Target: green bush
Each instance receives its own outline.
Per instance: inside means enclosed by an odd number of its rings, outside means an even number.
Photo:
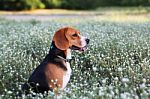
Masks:
[[[150,5],[150,0],[121,0],[120,3],[121,6],[146,6]]]
[[[1,3],[0,9],[3,10],[21,10],[34,9],[41,8],[45,8],[45,5],[39,0],[0,0],[0,5]]]
[[[19,10],[23,9],[23,5],[22,7],[23,3],[22,1],[24,0],[0,0],[0,5],[1,3],[0,9],[3,10]]]
[[[41,8],[45,8],[45,5],[39,0],[24,0],[24,9],[32,9]]]
[[[101,1],[98,0],[93,0],[95,1],[91,0],[85,0],[87,1],[83,0],[64,0],[61,7],[63,8],[72,9],[91,9],[95,8],[99,6],[99,2]]]
[[[41,1],[45,4],[46,8],[61,8],[61,6],[64,1],[65,0],[43,0]]]

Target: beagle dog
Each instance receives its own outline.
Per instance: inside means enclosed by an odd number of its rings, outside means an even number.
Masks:
[[[71,50],[77,50],[83,52],[85,51],[88,43],[89,43],[89,39],[85,37],[81,36],[79,31],[73,28],[69,27],[65,27],[58,30],[54,35],[50,48],[49,52],[46,56],[45,58],[40,64],[33,72],[29,78],[27,83],[26,83],[22,86],[22,90],[27,94],[29,93],[29,90],[31,90],[36,93],[43,93],[50,90],[54,92],[54,93],[58,93],[56,91],[59,89],[64,89],[69,81],[70,79],[71,72],[71,68],[69,62],[69,61],[71,58]]]

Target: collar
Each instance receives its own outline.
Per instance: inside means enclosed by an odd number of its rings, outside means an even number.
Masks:
[[[72,59],[66,59],[61,56],[57,55],[56,57],[61,59],[65,61],[66,62],[71,62]]]

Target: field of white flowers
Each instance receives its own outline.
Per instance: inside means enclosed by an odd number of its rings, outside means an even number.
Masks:
[[[72,58],[71,65],[73,71],[70,82],[65,90],[61,92],[59,98],[66,99],[130,99],[149,99],[150,95],[150,23],[125,23],[109,22],[84,19],[78,19],[78,22],[73,22],[77,19],[75,19],[71,22],[60,20],[52,20],[48,22],[44,22],[33,20],[31,21],[19,22],[2,19],[0,19],[0,99],[14,99],[16,95],[20,90],[22,84],[27,81],[29,76],[33,70],[40,62],[48,52],[53,35],[56,30],[62,27],[67,26],[71,26],[76,28],[81,31],[81,34],[86,36],[90,39],[90,43],[88,49],[85,53],[81,53],[73,52]],[[48,99],[53,97],[53,93],[49,92],[49,96],[39,94],[35,96],[36,99],[39,98],[39,99],[44,97]],[[22,95],[23,98],[31,98],[31,96]]]

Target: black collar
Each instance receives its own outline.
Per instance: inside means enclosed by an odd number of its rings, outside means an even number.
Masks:
[[[66,62],[71,62],[72,59],[66,59],[62,57],[57,55],[56,57],[61,59],[65,61]]]

